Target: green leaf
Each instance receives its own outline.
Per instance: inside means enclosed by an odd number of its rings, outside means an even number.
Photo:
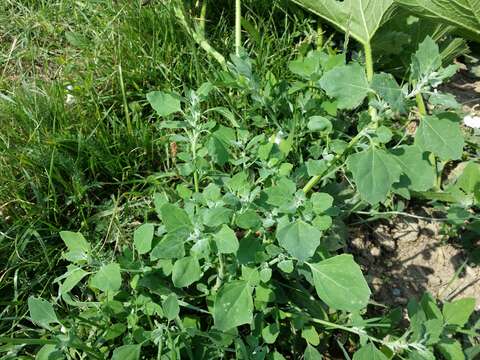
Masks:
[[[368,44],[382,23],[387,20],[391,12],[393,0],[376,0],[375,2],[360,0],[346,0],[342,1],[332,0],[292,0],[295,2],[321,17],[329,22],[333,25],[363,44]]]
[[[423,151],[419,146],[415,145],[408,146],[404,145],[391,151],[394,156],[394,158],[400,166],[404,175],[400,176],[400,184],[405,187],[407,187],[411,190],[420,192],[429,190],[435,185],[436,175],[435,169],[428,159],[428,154]]]
[[[172,280],[175,287],[186,287],[192,284],[200,279],[202,274],[199,262],[195,257],[185,257],[176,261],[173,267],[172,274]]]
[[[169,204],[164,204],[160,210],[161,214],[161,218],[166,228],[169,233],[175,233],[183,236],[187,236],[193,229],[193,226],[188,215],[185,210],[182,209],[175,205]]]
[[[282,178],[277,184],[264,190],[267,195],[267,203],[274,206],[280,207],[284,206],[288,206],[293,199],[293,195],[296,190],[296,186],[294,182],[286,178]]]
[[[393,183],[397,182],[401,173],[401,168],[393,158],[393,156],[380,149],[372,147],[362,152],[354,154],[348,157],[347,162],[348,169],[352,172],[354,180],[360,193],[361,198],[371,204],[375,204],[384,201],[391,188]]]
[[[450,303],[448,302],[444,304],[442,311],[445,323],[453,325],[464,326],[475,309],[476,302],[474,298],[463,298]]]
[[[257,212],[252,209],[249,209],[242,213],[236,217],[236,225],[243,229],[250,229],[255,230],[261,227],[262,223],[261,219]]]
[[[374,90],[390,107],[393,111],[397,111],[402,113],[406,111],[405,103],[404,99],[404,95],[401,88],[398,84],[393,75],[384,73],[375,73],[371,85],[372,90]]]
[[[140,355],[141,345],[124,345],[119,347],[114,350],[111,359],[114,360],[138,360],[140,359]]]
[[[147,94],[147,99],[151,106],[156,111],[159,116],[167,116],[172,114],[176,112],[181,112],[181,105],[179,96],[175,94],[172,94],[159,91],[155,91]]]
[[[319,230],[301,220],[295,222],[287,225],[277,230],[277,237],[280,246],[287,250],[290,255],[301,261],[304,261],[313,256],[317,248],[320,244],[320,238],[321,234]]]
[[[310,79],[314,75],[320,73],[320,58],[314,55],[313,56],[309,56],[302,58],[297,59],[289,62],[288,67],[291,72],[301,77],[306,79]]]
[[[225,165],[228,161],[230,157],[230,151],[231,143],[236,140],[236,135],[233,129],[222,126],[211,135],[207,145],[209,154],[214,162],[221,166]]]
[[[239,242],[234,231],[227,225],[223,225],[219,231],[214,235],[214,239],[219,253],[223,254],[236,253],[239,247]]]
[[[334,200],[332,196],[327,193],[315,193],[311,195],[311,200],[313,207],[314,212],[318,214],[322,214],[323,213],[327,210],[332,207],[333,203]]]
[[[134,235],[134,244],[137,251],[140,255],[148,253],[151,249],[154,232],[154,224],[144,224],[135,230]]]
[[[304,353],[304,360],[320,360],[322,359],[322,355],[319,353],[317,349],[309,344],[308,343]]]
[[[262,337],[267,344],[274,344],[280,332],[278,325],[275,323],[271,324],[270,324],[262,329]]]
[[[162,306],[164,314],[167,318],[170,322],[171,321],[177,318],[180,312],[180,309],[177,297],[175,293],[172,293],[163,301]]]
[[[185,254],[184,239],[176,234],[175,233],[171,234],[168,234],[162,238],[160,242],[154,247],[150,253],[150,257],[152,260],[163,259],[169,259],[182,258]]]
[[[58,319],[51,303],[41,298],[36,298],[31,295],[28,299],[28,306],[31,320],[35,323],[41,326],[48,328],[50,324],[54,323],[58,323]]]
[[[232,210],[221,206],[213,208],[207,209],[203,212],[203,223],[208,226],[212,227],[216,227],[226,223],[230,223],[231,215],[232,217],[233,212]]]
[[[281,260],[283,261],[279,262],[277,266],[284,272],[286,273],[290,273],[293,272],[294,269],[293,262],[292,260]]]
[[[352,63],[352,64],[336,67],[324,74],[320,81],[320,85],[329,97],[337,99],[339,109],[354,109],[361,105],[368,93],[370,89],[364,68],[359,63]]]
[[[432,152],[444,161],[461,159],[465,142],[461,130],[458,115],[451,113],[443,113],[435,116],[424,116],[421,120],[415,136],[415,145],[418,145],[423,150]]]
[[[65,231],[60,232],[60,236],[69,250],[65,255],[65,258],[71,262],[86,261],[88,260],[88,255],[91,250],[90,244],[86,240],[81,233],[77,232]]]
[[[318,295],[328,306],[338,310],[351,311],[351,312],[361,310],[367,306],[371,292],[359,266],[356,264],[351,255],[343,254],[328,259],[315,264],[308,264],[312,272],[315,288]]]
[[[473,194],[479,186],[480,182],[480,164],[476,163],[477,162],[470,161],[465,167],[462,173],[456,181],[455,186],[461,189],[467,194]]]
[[[58,348],[57,350],[57,345],[53,344],[47,344],[42,347],[38,352],[35,357],[35,360],[60,360],[65,359],[64,355],[62,353]]]
[[[307,126],[310,131],[315,131],[327,133],[327,134],[331,132],[333,128],[333,126],[330,120],[324,117],[320,116],[312,116],[311,118],[310,116]]]
[[[462,349],[462,345],[457,340],[449,339],[444,339],[439,343],[435,347],[443,356],[446,360],[464,360],[465,356]]]
[[[318,334],[314,327],[310,325],[311,326],[306,326],[302,329],[302,333],[301,335],[307,342],[308,343],[314,346],[318,346],[320,342],[320,339]]]
[[[430,18],[436,22],[445,23],[457,27],[475,39],[480,40],[480,0],[395,0],[399,3],[403,5],[409,10],[423,17]]]
[[[355,353],[353,357],[353,360],[388,360],[388,358],[379,350],[371,343],[366,344],[368,345],[363,346],[356,352]]]
[[[71,291],[88,273],[87,272],[80,268],[76,268],[71,270],[60,287],[60,292],[62,295],[67,293]]]
[[[102,266],[96,274],[92,277],[90,282],[91,286],[100,290],[104,292],[114,292],[120,289],[122,280],[120,270],[120,265],[117,263],[111,263]]]
[[[247,281],[237,280],[224,284],[217,294],[215,299],[213,312],[215,327],[222,331],[226,331],[241,325],[251,323],[253,320],[253,307],[252,290]]]
[[[423,42],[419,46],[417,52],[413,55],[412,59],[411,70],[412,74],[412,78],[418,80],[429,77],[433,73],[439,69],[442,65],[442,60],[440,54],[439,47],[431,37],[427,36]]]

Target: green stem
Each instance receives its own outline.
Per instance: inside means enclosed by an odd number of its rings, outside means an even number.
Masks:
[[[212,47],[208,41],[205,38],[204,34],[200,31],[195,30],[191,27],[186,19],[185,12],[182,1],[177,1],[174,7],[175,14],[177,18],[180,22],[189,36],[191,36],[196,43],[205,51],[211,56],[221,65],[223,69],[227,69],[226,61],[223,55],[219,53],[216,49]]]
[[[195,138],[192,142],[192,154],[194,166],[195,168],[193,174],[194,180],[194,184],[195,192],[198,193],[199,191],[199,183],[197,167],[197,163],[196,159],[197,155],[196,150],[196,135],[194,135],[194,139]]]
[[[419,112],[420,115],[423,116],[427,115],[427,112],[424,100],[422,95],[420,92],[416,94],[416,101]]]
[[[368,41],[368,43],[364,44],[365,58],[366,71],[367,75],[367,79],[369,83],[373,80],[374,71],[371,45]]]
[[[239,56],[240,52],[242,38],[241,40],[241,0],[235,0],[235,47],[236,55]]]
[[[207,4],[207,0],[204,0],[202,4],[202,6],[200,16],[200,28],[203,34],[203,36],[205,36],[206,20]]]
[[[317,49],[321,49],[323,47],[324,41],[323,31],[322,24],[319,22],[317,26]]]
[[[124,110],[127,124],[127,129],[129,134],[132,135],[133,131],[129,112],[128,107],[125,88],[124,84],[123,75],[121,64],[118,65],[119,73],[119,77],[121,90],[122,94]]]
[[[339,160],[342,159],[345,154],[364,136],[364,132],[362,131],[353,138],[351,140],[344,151],[340,154],[337,154],[335,158],[332,161],[330,165],[322,174],[312,177],[306,185],[304,186],[303,191],[305,194],[311,191],[314,186],[322,179],[325,174],[329,174],[331,170],[335,168]]]

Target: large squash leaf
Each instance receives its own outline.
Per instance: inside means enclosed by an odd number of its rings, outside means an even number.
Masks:
[[[392,6],[395,0],[346,0],[342,1],[334,0],[292,0],[296,3],[323,18],[364,45],[368,44],[382,23],[388,19],[392,12]]]
[[[452,25],[471,35],[475,39],[480,41],[480,0],[396,0],[397,3],[403,5],[411,11],[419,15],[419,16],[431,18],[436,21]]]

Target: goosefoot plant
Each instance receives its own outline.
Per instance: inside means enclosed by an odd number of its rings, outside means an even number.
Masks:
[[[154,211],[148,212],[145,222],[134,231],[132,243],[121,246],[120,254],[105,255],[79,232],[61,232],[66,249],[67,272],[54,282],[59,284],[56,305],[35,296],[29,299],[30,320],[40,327],[36,339],[9,339],[9,343],[43,345],[38,354],[39,358],[186,359],[284,359],[292,356],[318,360],[336,350],[355,360],[386,359],[436,359],[441,355],[448,359],[474,359],[478,351],[478,326],[468,322],[476,304],[472,298],[439,304],[428,294],[408,303],[408,326],[402,326],[402,309],[383,312],[371,298],[371,292],[360,267],[349,254],[337,254],[345,245],[345,221],[356,212],[378,216],[383,208],[400,211],[402,199],[431,198],[464,223],[472,221],[479,205],[480,174],[473,160],[452,183],[443,183],[442,170],[448,162],[470,159],[453,98],[432,90],[455,72],[455,67],[442,67],[438,46],[428,37],[412,59],[410,83],[400,86],[390,74],[373,74],[370,82],[363,66],[356,62],[346,63],[344,55],[313,51],[289,64],[297,79],[291,85],[273,78],[259,79],[253,75],[252,61],[244,56],[233,56],[229,71],[224,72],[216,84],[206,83],[195,91],[187,91],[185,96],[163,91],[149,93],[147,99],[161,119],[158,126],[176,148],[171,153],[171,163],[179,175],[174,188],[161,189],[153,198]],[[224,88],[242,91],[230,110],[224,107],[205,108],[206,100]],[[413,117],[414,98],[420,90],[428,101],[429,116]],[[236,115],[245,102],[251,111],[246,119]],[[265,118],[278,129],[265,129]],[[213,120],[213,114],[221,115],[227,122]],[[367,100],[375,115],[365,109]]]

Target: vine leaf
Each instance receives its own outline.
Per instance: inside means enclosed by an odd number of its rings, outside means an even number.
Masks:
[[[347,160],[347,167],[352,172],[354,180],[360,193],[360,197],[371,204],[375,204],[385,200],[393,184],[399,180],[402,170],[392,156],[383,150],[371,146],[369,149],[349,156]]]
[[[243,280],[238,280],[225,284],[219,291],[215,299],[213,312],[215,327],[222,331],[226,331],[231,329],[240,325],[251,323],[253,320],[253,308],[252,289],[248,282]]]
[[[462,30],[475,39],[480,40],[480,0],[396,0],[396,2],[404,6],[409,10],[423,17],[430,18],[435,21],[452,25]]]
[[[308,264],[312,272],[315,288],[318,295],[322,301],[332,308],[351,312],[361,310],[367,306],[371,292],[358,264],[356,264],[351,255],[343,254],[328,259],[315,264]]]
[[[326,20],[364,45],[369,43],[378,29],[392,14],[394,0],[378,0],[374,1],[368,0],[346,0],[342,1],[332,0],[292,0],[296,3]]]
[[[442,113],[435,116],[424,116],[421,120],[415,136],[415,144],[424,150],[432,152],[442,160],[446,161],[451,160],[456,160],[461,158],[463,152],[464,140],[457,115],[453,113]]]
[[[353,63],[335,67],[324,74],[320,80],[320,87],[326,92],[328,96],[338,100],[338,109],[353,109],[362,104],[370,89],[364,67],[357,63]]]

